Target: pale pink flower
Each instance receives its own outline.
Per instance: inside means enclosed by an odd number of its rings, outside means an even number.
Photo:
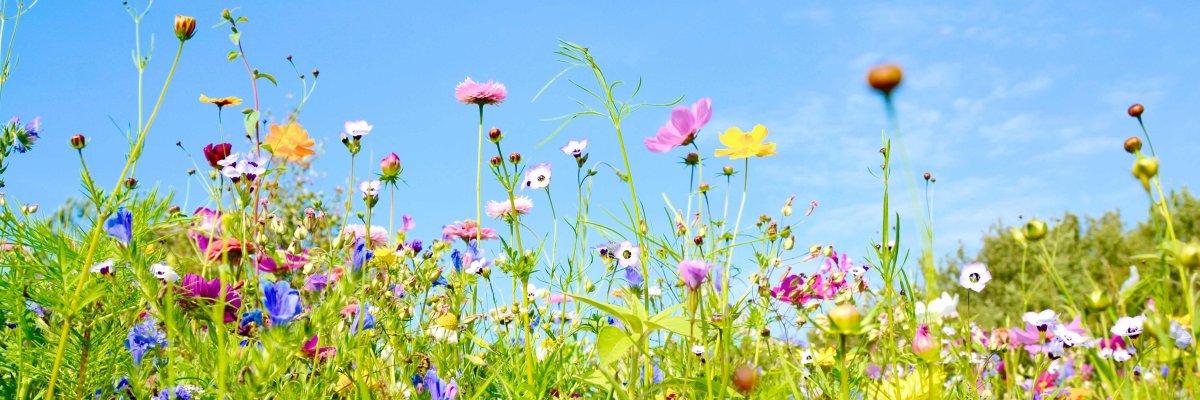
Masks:
[[[473,81],[471,78],[467,77],[464,81],[458,84],[455,89],[455,95],[458,101],[467,104],[490,105],[498,104],[504,101],[507,96],[507,92],[506,88],[503,84],[492,81],[483,82],[483,83]]]
[[[548,296],[547,299],[548,304],[553,305],[560,304],[571,300],[561,293],[553,293]]]
[[[691,109],[681,106],[674,108],[671,113],[671,119],[667,124],[660,128],[656,136],[644,139],[645,146],[652,152],[662,153],[669,151],[674,147],[690,143],[705,124],[711,120],[711,98],[702,98],[694,104]]]
[[[402,224],[401,231],[407,232],[415,228],[415,223],[413,217],[409,215],[405,214],[406,215],[402,215]]]
[[[380,226],[371,226],[369,231],[371,247],[377,247],[386,244],[388,235],[386,229]],[[363,225],[356,224],[346,225],[343,231],[343,235],[356,239],[365,238],[368,234],[368,229]]]
[[[500,218],[503,216],[510,216],[514,214],[513,206],[515,202],[515,215],[521,215],[526,214],[533,208],[533,202],[529,197],[523,196],[518,196],[511,201],[507,200],[501,201],[489,201],[486,207],[486,212],[489,217],[496,218]]]
[[[453,224],[444,226],[442,232],[446,238],[455,237],[467,241],[474,240],[478,237],[485,240],[490,239],[497,239],[498,236],[493,228],[480,228],[478,221],[472,220],[466,220],[464,221],[456,221]]]
[[[560,148],[561,151],[568,155],[576,157],[580,157],[587,147],[588,143],[588,139],[585,138],[579,141],[569,140],[567,144]]]
[[[360,138],[370,133],[373,128],[374,127],[364,120],[358,120],[356,121],[346,121],[344,124],[344,135],[356,138]]]

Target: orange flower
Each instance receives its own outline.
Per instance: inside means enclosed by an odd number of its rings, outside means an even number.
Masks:
[[[238,105],[242,103],[242,99],[233,96],[218,98],[211,98],[201,94],[199,99],[201,102],[208,103],[216,105],[220,108],[227,106],[234,106]]]
[[[293,122],[285,126],[281,126],[277,124],[273,124],[269,127],[270,131],[266,139],[266,143],[274,156],[294,162],[299,162],[309,156],[314,154],[312,147],[315,141],[309,137],[308,132],[297,123]]]

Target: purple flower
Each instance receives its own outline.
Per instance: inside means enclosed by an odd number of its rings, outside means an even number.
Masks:
[[[644,282],[644,278],[635,268],[631,267],[625,267],[625,278],[631,286],[641,286]]]
[[[40,117],[33,118],[35,119],[23,127],[20,126],[20,118],[14,117],[6,127],[4,134],[16,138],[14,145],[14,149],[21,153],[25,153],[30,150],[40,136]]]
[[[373,258],[373,252],[367,248],[367,242],[362,238],[358,238],[354,246],[354,250],[352,258],[353,267],[353,271],[357,271],[366,263]]]
[[[697,290],[706,278],[712,266],[704,260],[684,260],[679,263],[678,268],[679,273],[683,279],[688,288],[693,291]]]
[[[272,323],[279,325],[285,325],[302,312],[302,305],[298,289],[291,288],[289,283],[285,280],[273,283],[264,279],[260,279],[260,285],[263,289],[263,303],[270,316]]]
[[[106,222],[106,228],[108,235],[115,238],[124,245],[128,245],[132,237],[132,213],[122,207],[111,217]]]
[[[308,276],[305,281],[304,289],[307,291],[319,291],[324,289],[328,284],[329,280],[328,275],[321,273]]]
[[[430,393],[431,400],[452,400],[458,395],[458,386],[453,378],[448,382],[440,379],[437,374],[435,367],[431,365],[423,381],[425,389]]]
[[[219,278],[208,280],[196,274],[187,274],[183,277],[179,290],[180,294],[192,303],[201,303],[205,305],[211,305],[217,302],[223,289],[225,290],[224,302],[225,306],[223,319],[226,324],[237,320],[237,313],[241,306],[241,294],[236,289],[222,284]],[[189,302],[184,301],[185,305]]]
[[[157,320],[152,317],[147,317],[144,322],[135,325],[130,330],[124,343],[125,347],[130,353],[136,366],[140,365],[144,356],[147,352],[156,348],[165,348],[167,344],[165,333],[157,328]]]
[[[355,311],[355,319],[351,327],[351,334],[357,334],[360,330],[373,329],[376,324],[376,317],[370,313],[370,307],[369,303],[364,303]]]
[[[406,232],[411,230],[415,228],[415,223],[413,217],[409,215],[405,214],[406,215],[402,215],[402,222],[401,231]]]

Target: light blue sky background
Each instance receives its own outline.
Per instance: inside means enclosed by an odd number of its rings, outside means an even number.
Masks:
[[[406,169],[400,211],[417,216],[418,235],[431,238],[444,223],[474,216],[475,109],[455,102],[452,88],[466,76],[507,83],[510,100],[487,110],[487,124],[507,131],[506,151],[521,151],[528,160],[553,162],[559,178],[574,174],[572,160],[557,149],[568,138],[590,138],[592,161],[620,162],[611,128],[598,119],[575,122],[548,146],[532,147],[557,126],[543,119],[573,111],[582,93],[561,81],[534,104],[529,100],[561,67],[553,53],[559,38],[587,45],[613,78],[644,81],[642,100],[713,97],[714,119],[698,140],[706,153],[717,147],[716,135],[729,126],[767,125],[780,156],[752,161],[749,217],[778,211],[787,195],[796,194],[799,211],[812,199],[822,205],[798,231],[799,245],[830,242],[858,256],[878,233],[880,186],[867,169],[878,166],[879,131],[886,126],[881,101],[863,84],[864,71],[881,60],[903,63],[907,78],[898,98],[902,126],[917,174],[929,170],[937,179],[934,205],[938,253],[947,255],[960,242],[976,249],[980,235],[996,220],[1015,224],[1020,216],[1054,217],[1066,210],[1093,215],[1119,207],[1128,219],[1145,217],[1146,198],[1128,171],[1133,159],[1121,150],[1121,140],[1137,132],[1136,122],[1124,114],[1129,103],[1142,102],[1160,155],[1165,183],[1172,188],[1197,182],[1198,116],[1197,4],[1189,2],[1004,2],[934,3],[912,2],[833,5],[822,2],[632,2],[627,4],[559,2],[525,5],[503,2],[158,1],[144,23],[144,41],[154,38],[155,56],[147,75],[147,98],[155,97],[175,47],[171,18],[177,13],[197,16],[200,28],[188,47],[147,144],[137,178],[147,185],[157,181],[182,193],[190,164],[173,145],[179,139],[195,153],[218,138],[214,108],[197,100],[198,95],[252,97],[244,68],[224,58],[232,48],[225,27],[213,29],[222,8],[239,6],[246,17],[243,40],[252,64],[280,78],[280,87],[260,86],[263,109],[282,115],[296,103],[300,88],[283,57],[293,54],[302,71],[321,69],[320,84],[300,119],[315,139],[328,141],[330,151],[313,164],[326,191],[343,182],[349,157],[336,139],[344,119],[367,119],[376,129],[365,141],[360,172],[391,150],[400,154]],[[136,119],[135,74],[130,55],[135,35],[120,1],[42,1],[21,23],[15,50],[21,59],[4,91],[0,114],[43,117],[44,136],[34,152],[13,157],[6,176],[8,197],[41,204],[44,211],[79,191],[77,163],[66,138],[82,132],[93,140],[85,153],[96,175],[108,187],[118,174],[126,143],[109,118],[125,126]],[[639,143],[666,121],[669,109],[647,109],[626,124],[634,171],[646,203],[658,209],[664,191],[679,205],[687,191],[687,171],[676,162],[684,153],[650,154]],[[627,194],[610,173],[599,175],[596,209],[617,211]],[[574,189],[567,178],[553,185],[560,214],[574,211]],[[541,229],[550,220],[544,197],[537,193],[532,221]],[[499,184],[491,183],[484,198],[501,198]],[[237,127],[236,114],[226,111],[227,129]],[[908,220],[912,207],[898,206]],[[192,207],[200,199],[193,184]],[[724,160],[709,163],[714,173]]]

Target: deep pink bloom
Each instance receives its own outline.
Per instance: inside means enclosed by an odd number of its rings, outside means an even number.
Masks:
[[[303,267],[308,260],[305,254],[299,254],[285,253],[282,266],[272,257],[265,253],[260,253],[256,256],[257,260],[256,264],[259,271],[266,273],[275,273],[281,271],[294,271]]]
[[[930,334],[928,324],[921,324],[915,333],[911,344],[912,352],[917,355],[923,357],[929,357],[935,355],[933,352],[937,350],[936,343]]]
[[[337,349],[331,346],[318,347],[319,341],[319,337],[315,334],[312,338],[305,342],[302,348],[302,351],[309,359],[323,361],[328,359],[336,355]]]
[[[502,102],[506,99],[507,95],[506,87],[501,83],[492,81],[482,82],[475,82],[471,78],[467,77],[464,81],[458,84],[455,89],[455,95],[458,101],[467,104],[490,105],[498,104]]]
[[[208,281],[201,276],[189,273],[183,277],[178,291],[180,295],[192,301],[188,302],[180,301],[187,306],[195,306],[197,302],[206,305],[213,305],[221,296],[221,290],[225,290],[224,300],[225,304],[224,315],[224,322],[229,323],[237,320],[242,301],[240,292],[235,287],[224,285],[218,277]]]
[[[677,146],[688,144],[694,140],[696,135],[711,118],[711,98],[702,98],[694,104],[691,109],[681,106],[674,108],[671,113],[671,118],[669,122],[659,129],[657,135],[653,137],[645,138],[644,143],[650,151],[660,153],[666,152]]]
[[[712,265],[703,260],[682,260],[678,266],[678,271],[688,288],[693,291],[698,289],[708,275]]]
[[[476,239],[477,235],[482,239],[497,239],[498,236],[493,228],[480,228],[478,221],[472,220],[466,220],[464,221],[457,221],[453,224],[444,226],[442,231],[443,236],[457,238],[467,241]]]

